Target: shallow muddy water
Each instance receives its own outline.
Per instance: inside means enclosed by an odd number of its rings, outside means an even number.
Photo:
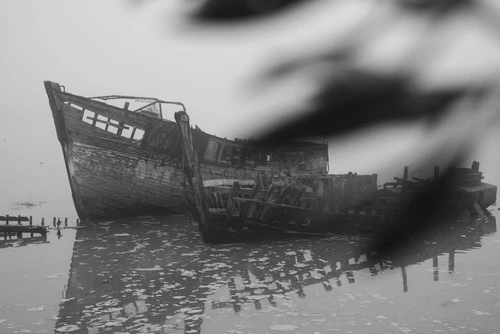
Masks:
[[[436,332],[479,333],[493,333],[498,332],[500,311],[500,237],[497,233],[495,217],[479,219],[473,224],[462,224],[429,231],[404,250],[396,254],[379,255],[366,248],[368,240],[361,237],[343,237],[270,241],[211,246],[203,245],[196,226],[192,225],[186,215],[164,217],[141,217],[76,228],[63,229],[60,238],[53,229],[46,239],[0,240],[0,333],[336,333],[432,333]],[[496,206],[491,212],[498,214]]]

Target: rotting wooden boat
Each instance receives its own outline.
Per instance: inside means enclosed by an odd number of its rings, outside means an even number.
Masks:
[[[309,174],[284,175],[264,177],[253,177],[249,175],[245,177],[220,179],[214,178],[202,172],[198,158],[196,144],[192,135],[188,115],[183,111],[175,113],[175,118],[179,127],[180,139],[185,156],[184,170],[188,181],[193,190],[194,200],[192,208],[195,218],[198,222],[203,240],[208,243],[223,242],[234,239],[229,237],[238,234],[252,235],[257,237],[288,234],[297,235],[323,235],[329,232],[335,233],[350,232],[382,223],[382,216],[373,210],[371,203],[377,190],[377,175],[359,175],[351,173],[345,175]]]
[[[474,160],[470,168],[460,167],[455,167],[451,168],[450,178],[451,188],[449,193],[449,197],[444,200],[446,214],[454,218],[465,211],[470,214],[484,216],[484,210],[496,202],[497,186],[482,181],[484,178],[483,174],[479,169],[479,162]],[[381,189],[377,193],[377,199],[384,207],[396,207],[400,202],[412,197],[426,187],[436,182],[439,177],[439,166],[434,166],[434,174],[432,179],[425,179],[414,176],[410,177],[408,175],[409,168],[405,166],[402,178],[394,177],[394,181],[385,183]]]
[[[182,168],[183,157],[176,123],[168,117],[168,111],[186,111],[183,103],[143,97],[114,95],[89,98],[69,93],[58,83],[46,81],[45,86],[53,116],[58,138],[61,144],[74,202],[78,214],[81,220],[91,219],[96,220],[150,214],[182,213],[187,211],[193,199],[192,189],[187,185]],[[277,148],[256,147],[251,140],[230,140],[211,135],[196,127],[192,132],[199,161],[199,170],[206,180],[255,179],[265,180],[285,175],[325,175],[328,168],[328,147],[327,143],[296,142],[284,144]]]
[[[220,179],[209,178],[201,172],[195,143],[191,134],[188,115],[184,112],[176,112],[175,117],[179,128],[180,138],[186,159],[184,166],[187,179],[194,192],[195,200],[191,208],[199,225],[203,240],[208,243],[233,241],[237,235],[260,239],[275,236],[279,237],[292,236],[324,236],[331,233],[336,234],[375,232],[379,233],[390,229],[400,222],[411,200],[424,193],[430,183],[439,181],[439,168],[435,168],[434,180],[425,180],[416,178],[409,180],[406,166],[403,178],[395,178],[396,182],[385,183],[383,189],[377,190],[377,175],[359,175],[352,173],[341,175],[315,175],[311,174],[282,176],[265,181],[254,178]],[[474,215],[485,215],[482,210],[495,202],[497,187],[483,182],[478,162],[474,162],[471,169],[463,168],[452,168],[452,186],[446,194],[450,196],[443,201],[443,210],[439,212],[443,217],[456,218],[461,211],[467,210]]]

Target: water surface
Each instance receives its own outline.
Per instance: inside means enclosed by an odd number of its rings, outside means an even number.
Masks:
[[[368,240],[359,236],[273,241],[259,241],[213,246],[203,245],[197,229],[185,215],[166,217],[145,217],[107,222],[103,224],[63,230],[60,239],[53,230],[46,240],[26,241],[0,241],[0,273],[2,302],[0,308],[0,333],[7,333],[132,333],[331,333],[399,333],[468,332],[495,333],[499,327],[500,303],[500,263],[495,259],[500,250],[500,239],[497,235],[495,217],[478,219],[471,224],[447,225],[424,234],[405,250],[397,254],[376,254],[368,249]]]

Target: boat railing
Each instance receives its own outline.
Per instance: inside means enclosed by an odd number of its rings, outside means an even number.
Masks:
[[[117,105],[109,103],[115,101],[120,101],[120,103],[124,103],[121,108],[136,113],[144,114],[162,119],[167,119],[164,114],[165,105],[175,106],[179,106],[183,109],[181,111],[185,112],[186,110],[185,106],[183,103],[175,101],[168,101],[162,100],[155,98],[134,96],[116,95],[109,95],[105,96],[90,97],[89,99],[107,101],[105,102],[115,106]],[[132,109],[129,109],[132,103],[139,103],[141,104]]]

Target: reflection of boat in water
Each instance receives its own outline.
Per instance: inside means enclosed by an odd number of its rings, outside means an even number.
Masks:
[[[204,314],[220,308],[229,308],[238,313],[244,304],[253,304],[257,310],[265,303],[277,308],[291,293],[305,298],[307,286],[318,285],[329,291],[343,285],[356,283],[357,271],[368,270],[373,276],[383,271],[401,268],[403,290],[407,290],[406,267],[448,253],[450,271],[454,270],[456,252],[481,247],[481,236],[497,231],[494,217],[486,217],[473,224],[462,224],[435,229],[419,237],[411,248],[397,255],[374,254],[366,248],[365,240],[357,238],[298,239],[293,241],[280,241],[272,243],[236,244],[211,248],[197,242],[198,237],[194,229],[185,229],[185,219],[178,216],[167,225],[158,223],[153,219],[111,223],[79,229],[76,236],[69,280],[65,298],[61,303],[57,328],[74,329],[76,333],[104,333],[110,331],[140,332],[146,329],[150,332],[167,333],[175,332],[196,333],[201,331]],[[428,278],[438,279],[438,271]]]
[[[433,259],[433,281],[439,281],[438,256],[448,254],[448,272],[454,272],[455,253],[481,247],[481,236],[497,232],[495,217],[491,216],[477,221],[470,226],[463,224],[434,229],[419,237],[410,248],[396,254],[376,254],[368,248],[360,247],[360,243],[353,244],[346,241],[336,241],[332,243],[333,248],[324,248],[326,243],[317,248],[311,248],[306,251],[288,252],[281,259],[282,261],[269,265],[263,270],[250,266],[249,270],[241,270],[231,277],[227,286],[229,297],[212,301],[212,308],[233,308],[235,312],[239,312],[244,303],[254,303],[257,310],[262,308],[261,301],[267,301],[271,306],[275,306],[274,298],[279,294],[296,293],[300,299],[305,297],[304,287],[320,283],[326,292],[333,290],[335,286],[339,287],[343,284],[352,284],[356,282],[355,273],[361,270],[368,269],[372,277],[383,271],[401,269],[402,288],[404,292],[408,292],[408,279],[405,267]],[[273,268],[279,268],[279,270],[268,270]]]
[[[177,127],[167,114],[184,109],[183,103],[163,101],[155,98],[111,95],[89,98],[67,93],[59,84],[47,81],[45,85],[57,132],[62,148],[74,203],[80,219],[100,219],[137,216],[143,214],[178,213],[187,211],[190,190],[186,189],[185,178],[181,168],[182,155]],[[251,140],[229,140],[208,134],[197,128],[192,130],[203,175],[210,179],[259,178],[272,178],[286,172],[294,175],[307,174],[326,174],[328,161],[328,148],[326,143],[296,142],[280,145],[279,150],[272,150],[253,145]]]

